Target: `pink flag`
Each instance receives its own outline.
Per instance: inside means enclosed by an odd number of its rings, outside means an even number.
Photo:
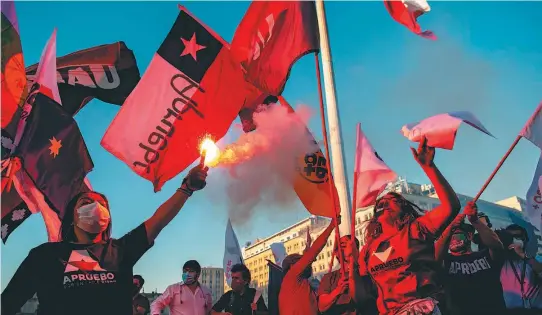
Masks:
[[[12,148],[12,154],[20,141],[26,125],[26,120],[32,108],[32,104],[28,101],[31,100],[40,92],[53,99],[59,104],[61,104],[61,100],[59,94],[57,79],[56,62],[56,30],[55,28],[43,51],[40,60],[37,71],[36,70],[35,82],[30,89],[28,97],[23,106],[23,112],[17,126],[17,130]]]
[[[384,3],[389,13],[394,20],[408,28],[412,32],[427,39],[436,40],[437,38],[432,31],[426,30],[427,31],[422,31],[420,26],[417,21],[417,18],[425,13],[430,11],[430,8],[426,0],[384,0]]]
[[[451,150],[453,148],[457,131],[461,123],[464,122],[481,131],[493,137],[493,136],[472,113],[465,111],[460,111],[458,112],[453,112],[440,114],[430,117],[419,122],[408,124],[402,127],[401,133],[410,140],[414,142],[419,142],[424,136],[427,138],[429,146],[439,148]]]
[[[357,137],[355,163],[355,173],[354,178],[356,189],[356,199],[354,200],[356,208],[369,206],[375,203],[377,197],[385,188],[388,183],[394,181],[397,177],[396,173],[391,170],[383,161],[374,149],[367,138],[362,131],[359,122],[357,128]]]
[[[541,155],[531,184],[526,195],[526,208],[525,213],[530,222],[539,230],[542,228],[542,186],[542,155]]]
[[[520,133],[520,135],[527,139],[537,146],[542,150],[542,103],[540,103],[535,112],[531,117],[523,129]]]

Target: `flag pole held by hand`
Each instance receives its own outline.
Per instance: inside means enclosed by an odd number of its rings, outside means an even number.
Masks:
[[[205,166],[206,150],[203,150],[200,158],[200,166],[203,168]]]

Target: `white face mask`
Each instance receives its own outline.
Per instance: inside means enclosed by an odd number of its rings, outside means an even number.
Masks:
[[[513,244],[518,245],[522,248],[524,247],[524,241],[519,239],[514,238],[513,240]]]
[[[110,220],[110,216],[109,211],[98,202],[94,202],[80,207],[76,210],[77,220],[76,226],[87,232],[95,234],[103,232],[109,224]]]

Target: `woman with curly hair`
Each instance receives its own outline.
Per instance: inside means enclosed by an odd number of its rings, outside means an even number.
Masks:
[[[385,195],[377,201],[374,211],[374,216],[369,223],[367,229],[365,244],[360,253],[359,260],[359,270],[361,275],[370,275],[377,288],[378,295],[377,302],[379,314],[401,315],[406,314],[440,314],[444,309],[442,305],[444,298],[442,292],[442,287],[438,280],[437,274],[440,267],[435,258],[434,241],[450,223],[460,210],[460,203],[453,189],[445,179],[433,162],[435,151],[433,147],[428,146],[425,137],[420,143],[418,150],[412,149],[414,157],[431,181],[442,203],[432,211],[426,213],[398,193],[391,192]],[[436,305],[441,303],[440,307]]]

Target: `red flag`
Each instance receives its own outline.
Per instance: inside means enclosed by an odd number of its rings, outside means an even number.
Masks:
[[[359,122],[357,128],[357,137],[355,163],[355,178],[354,178],[356,190],[355,195],[357,200],[354,200],[356,208],[363,207],[367,207],[375,203],[377,197],[385,188],[388,183],[395,180],[397,176],[383,161],[374,149],[369,141],[362,131]]]
[[[233,38],[231,50],[235,57],[242,65],[246,71],[246,79],[262,91],[275,96],[282,93],[291,68],[294,62],[306,54],[317,51],[319,47],[319,38],[315,5],[313,1],[253,1],[249,7],[243,19],[240,23]]]
[[[232,57],[227,43],[210,29],[201,23],[184,8],[180,7],[181,11],[169,33],[153,58],[141,80],[129,96],[110,126],[101,142],[103,147],[125,163],[137,174],[153,182],[155,191],[159,191],[164,183],[184,170],[199,157],[199,145],[204,137],[209,137],[216,141],[223,137],[244,104],[246,93],[246,83],[240,66]]]
[[[1,8],[2,28],[1,33],[2,37],[1,48],[1,122],[2,129],[9,128],[12,119],[18,120],[18,113],[23,104],[26,97],[26,76],[24,70],[24,63],[21,42],[19,34],[18,22],[15,10],[15,5],[13,1],[1,1]],[[9,134],[14,134],[16,130],[8,130]]]
[[[417,21],[417,18],[430,10],[429,6],[425,0],[411,0],[407,1],[395,0],[384,0],[384,3],[389,13],[394,20],[405,26],[414,33],[428,39],[435,40],[437,39],[433,32],[428,30],[422,31],[420,26]]]

